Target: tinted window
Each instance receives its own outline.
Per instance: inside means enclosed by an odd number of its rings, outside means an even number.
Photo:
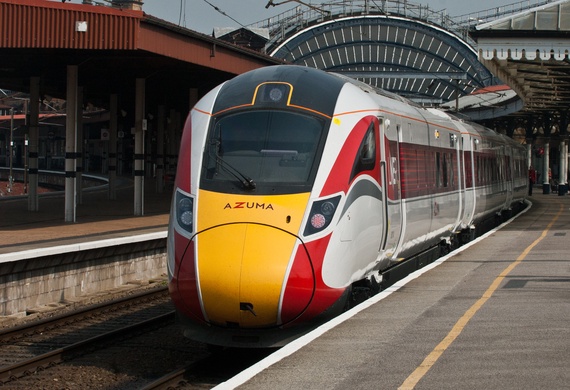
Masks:
[[[242,183],[244,179],[255,182],[255,191],[263,193],[277,192],[282,193],[304,191],[312,182],[318,161],[319,146],[323,138],[324,120],[315,117],[288,111],[246,111],[225,116],[215,119],[209,134],[205,151],[202,187],[221,191],[235,192],[253,190]]]
[[[351,176],[351,180],[360,172],[373,169],[375,165],[376,149],[376,142],[374,128],[374,123],[371,123],[361,143],[358,154],[354,163],[352,172]]]

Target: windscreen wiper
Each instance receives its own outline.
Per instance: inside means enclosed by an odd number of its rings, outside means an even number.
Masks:
[[[212,140],[210,144],[216,146],[215,154],[212,153],[212,148],[210,148],[210,155],[215,157],[216,161],[221,167],[224,171],[228,173],[234,177],[242,184],[245,189],[249,190],[253,190],[256,188],[256,184],[253,179],[244,174],[237,169],[225,160],[219,155],[218,150],[220,144],[218,140]]]

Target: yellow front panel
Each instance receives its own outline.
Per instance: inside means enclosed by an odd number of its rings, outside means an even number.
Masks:
[[[288,264],[297,241],[295,237],[278,230],[259,225],[248,225],[246,241],[243,259],[240,298],[242,302],[248,302],[253,304],[256,316],[249,312],[243,310],[240,320],[241,326],[257,326],[267,324],[275,324],[277,319],[280,296]]]
[[[198,194],[197,227],[199,231],[215,226],[235,222],[253,222],[266,224],[283,229],[297,235],[309,198],[309,193],[282,195],[246,195],[226,194],[200,190]]]
[[[275,325],[277,319],[279,302],[286,271],[293,252],[298,242],[294,234],[298,232],[308,199],[309,194],[270,196],[252,196],[217,194],[201,190],[198,203],[197,267],[202,301],[206,316],[211,322],[223,325],[230,323],[238,324],[242,327],[258,327]],[[241,309],[239,304],[252,304],[255,315],[250,311]],[[293,232],[291,235],[281,229]]]
[[[242,270],[241,259],[247,225],[236,224],[238,225],[230,225],[210,230],[200,234],[198,238],[198,262],[197,266],[199,282],[204,307],[209,320],[225,325],[227,321],[239,322],[239,310],[240,278]]]
[[[242,326],[265,326],[275,324],[282,286],[290,257],[296,243],[295,237],[276,229],[260,225],[244,224],[234,224],[215,228],[199,235],[198,252],[199,279],[203,305],[208,319],[214,323],[225,325],[229,322],[238,323]],[[251,304],[255,313],[240,309],[241,302]]]

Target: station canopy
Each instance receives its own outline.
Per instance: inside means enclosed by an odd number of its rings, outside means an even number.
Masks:
[[[524,102],[523,111],[537,113],[567,110],[570,104],[570,65],[569,61],[570,39],[570,0],[557,1],[506,17],[478,25],[470,35],[476,40],[480,61],[489,69],[512,88]]]

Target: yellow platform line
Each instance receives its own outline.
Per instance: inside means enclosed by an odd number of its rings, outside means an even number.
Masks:
[[[412,390],[417,384],[426,374],[450,345],[451,345],[460,334],[468,323],[499,287],[501,283],[514,269],[519,264],[524,260],[533,248],[545,238],[548,232],[562,213],[563,209],[563,205],[561,203],[559,212],[554,217],[540,236],[521,253],[518,258],[503,270],[484,293],[463,315],[456,323],[447,335],[432,351],[414,371],[406,379],[398,389],[401,390]]]

